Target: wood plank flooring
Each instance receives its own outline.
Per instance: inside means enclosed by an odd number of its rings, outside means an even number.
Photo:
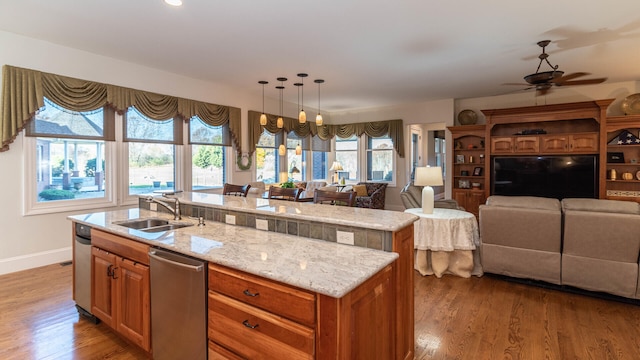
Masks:
[[[489,277],[464,279],[446,275],[441,279],[421,276],[415,272],[415,293],[416,359],[599,359],[640,359],[640,306],[599,299],[526,285],[513,283]],[[145,354],[121,339],[104,325],[96,325],[78,316],[71,296],[72,266],[51,265],[41,268],[0,276],[0,359],[144,359]]]

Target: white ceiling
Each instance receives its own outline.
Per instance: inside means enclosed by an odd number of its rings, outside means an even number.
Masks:
[[[305,103],[315,106],[317,102],[317,86],[312,81],[318,77],[327,80],[322,87],[322,109],[330,112],[451,98],[466,98],[498,95],[521,89],[504,83],[522,82],[522,77],[536,70],[540,49],[536,44],[539,40],[550,39],[549,60],[566,73],[587,72],[593,77],[608,77],[608,82],[640,80],[640,2],[636,0],[613,0],[596,2],[544,0],[525,2],[509,0],[464,0],[442,1],[412,0],[288,0],[185,0],[181,8],[168,7],[162,0],[0,0],[0,30],[14,33],[203,80],[224,84],[256,94],[262,93],[258,80],[268,80],[266,95],[277,99],[276,76],[287,76],[285,98],[296,103],[296,73],[305,72],[310,75],[305,81]]]

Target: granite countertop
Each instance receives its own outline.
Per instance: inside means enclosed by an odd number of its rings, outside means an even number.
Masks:
[[[340,298],[398,258],[398,254],[271,232],[258,230],[251,228],[208,221],[205,226],[197,226],[197,221],[185,217],[179,221],[174,221],[172,215],[134,208],[129,209],[69,216],[70,220],[154,246],[174,251],[204,260],[333,297]],[[127,228],[113,223],[137,218],[164,218],[171,222],[190,223],[195,225],[174,230],[152,233]],[[281,211],[277,207],[269,205],[269,200],[243,198],[230,200],[222,199],[223,205],[227,208],[233,208],[234,204],[239,207],[255,207],[263,202],[272,210],[260,210],[275,212]],[[212,197],[194,193],[187,193],[184,201],[191,199],[192,203],[207,201],[214,202],[226,197],[218,195]],[[310,209],[304,209],[303,203],[285,207],[285,211],[293,211],[300,206],[303,212],[310,216]],[[339,207],[331,207],[337,211]]]
[[[183,192],[171,196],[179,199],[182,203],[186,204],[266,215],[280,216],[310,221],[320,221],[340,225],[360,227],[364,225],[370,229],[395,232],[405,227],[420,219],[416,215],[395,211],[352,207],[320,205],[308,202],[296,202],[247,197],[224,196],[219,194],[192,192]]]

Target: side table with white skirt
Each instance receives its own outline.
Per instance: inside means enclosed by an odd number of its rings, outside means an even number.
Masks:
[[[483,275],[479,252],[480,244],[480,239],[477,220],[472,213],[459,210],[442,208],[435,208],[432,214],[424,214],[421,208],[406,209],[405,212],[419,216],[420,220],[414,223],[414,242],[416,251],[415,268],[423,275],[435,275],[439,278],[444,274],[451,274],[467,278],[472,275],[477,276]]]

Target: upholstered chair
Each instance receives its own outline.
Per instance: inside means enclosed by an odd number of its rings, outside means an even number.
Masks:
[[[361,182],[352,188],[357,191],[356,202],[356,206],[359,207],[375,209],[384,209],[385,203],[386,191],[387,183],[371,182]],[[365,196],[363,190],[362,192],[358,191],[358,185],[364,185],[367,195]]]
[[[417,186],[412,183],[408,183],[400,192],[400,196],[403,203],[405,209],[416,208],[422,208],[422,186]],[[458,204],[454,199],[442,199],[434,201],[434,208],[444,208],[460,210],[464,211],[465,209]]]

